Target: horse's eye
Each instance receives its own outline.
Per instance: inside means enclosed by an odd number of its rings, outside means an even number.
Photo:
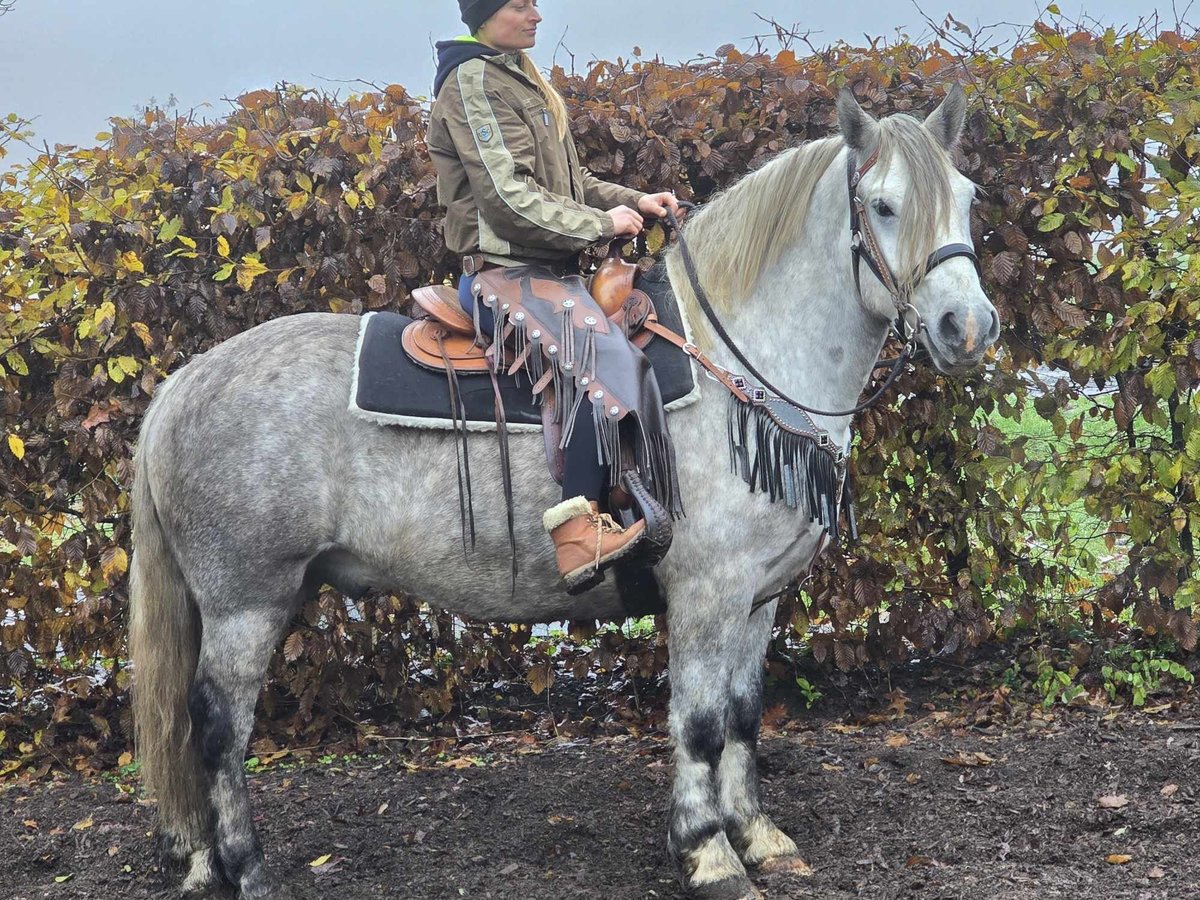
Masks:
[[[893,210],[887,202],[880,200],[876,200],[873,205],[876,212],[882,218],[886,218],[894,216],[895,214]]]

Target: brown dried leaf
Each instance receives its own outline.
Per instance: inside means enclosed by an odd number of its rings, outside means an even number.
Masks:
[[[986,753],[981,751],[969,752],[959,750],[953,756],[941,758],[943,762],[952,766],[973,767],[989,766],[997,761]]]
[[[1120,809],[1128,805],[1130,801],[1125,795],[1103,795],[1098,800],[1098,807],[1105,809]]]

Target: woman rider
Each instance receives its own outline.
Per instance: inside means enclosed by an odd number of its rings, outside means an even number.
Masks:
[[[565,103],[525,52],[535,44],[539,13],[536,0],[459,0],[461,17],[472,34],[437,44],[439,59],[427,143],[438,173],[438,199],[447,209],[444,231],[447,246],[465,259],[459,297],[468,313],[475,312],[471,288],[475,273],[491,266],[539,265],[561,275],[571,273],[578,251],[616,237],[636,235],[643,227],[643,214],[658,216],[679,210],[676,198],[669,192],[650,194],[602,182],[581,167],[569,130]],[[544,514],[544,523],[555,544],[559,570],[569,587],[624,555],[642,537],[644,521],[624,529],[598,510],[610,475],[600,463],[590,410],[580,409],[580,420],[565,450],[562,501]]]

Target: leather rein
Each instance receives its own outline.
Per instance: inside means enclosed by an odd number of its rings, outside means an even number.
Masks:
[[[702,309],[723,342],[746,369],[764,388],[792,406],[807,413],[826,416],[851,416],[875,406],[892,385],[917,348],[917,337],[925,326],[910,299],[912,289],[920,279],[908,288],[901,286],[883,254],[879,243],[870,225],[865,205],[857,190],[862,179],[879,160],[878,148],[856,168],[854,153],[848,154],[847,181],[850,204],[850,245],[856,289],[861,300],[860,263],[864,262],[889,293],[896,308],[896,318],[891,327],[904,346],[900,355],[889,363],[876,364],[875,369],[890,364],[890,370],[883,384],[869,399],[848,410],[836,411],[820,410],[798,402],[771,384],[746,357],[722,325],[700,282],[694,262],[676,217],[668,208],[665,218],[676,234],[682,259],[693,291]],[[748,401],[744,380],[729,374],[706,358],[693,344],[674,342],[698,361],[741,400]],[[950,243],[936,250],[928,257],[921,278],[943,263],[957,257],[969,258],[979,273],[980,264],[973,247],[962,243]],[[692,210],[696,204],[681,200],[680,205]],[[911,329],[907,318],[910,312],[917,323]],[[648,323],[648,327],[665,337],[664,333]]]

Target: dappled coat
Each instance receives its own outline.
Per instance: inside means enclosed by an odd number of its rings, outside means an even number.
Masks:
[[[643,192],[602,182],[581,166],[571,135],[560,140],[543,95],[520,69],[518,53],[496,53],[470,37],[439,43],[440,68],[427,138],[430,154],[437,168],[439,201],[447,208],[444,236],[448,249],[459,255],[481,253],[486,261],[507,266],[561,261],[590,245],[613,238],[613,222],[605,211],[620,204],[635,208]]]

